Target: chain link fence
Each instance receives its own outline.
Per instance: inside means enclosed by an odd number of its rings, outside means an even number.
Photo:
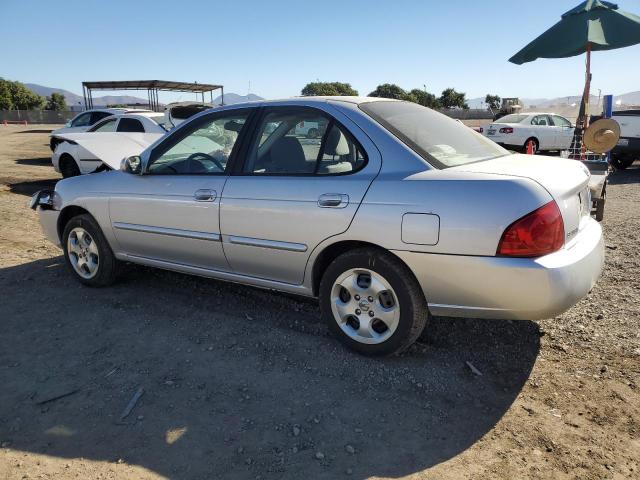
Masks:
[[[0,110],[0,124],[7,122],[13,123],[16,122],[23,122],[39,124],[64,124],[70,120],[80,112],[68,111],[29,110]]]

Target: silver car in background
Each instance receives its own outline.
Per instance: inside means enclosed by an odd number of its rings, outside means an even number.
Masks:
[[[383,99],[342,97],[328,98],[306,97],[282,101],[267,101],[222,107],[202,113],[185,122],[137,156],[125,159],[120,170],[61,180],[53,191],[40,191],[32,200],[48,238],[62,247],[70,271],[85,285],[104,286],[114,282],[120,262],[130,262],[319,298],[322,313],[332,331],[348,346],[367,355],[395,354],[411,345],[424,329],[430,315],[517,319],[551,318],[569,308],[587,294],[601,274],[604,254],[601,226],[590,217],[589,172],[577,161],[512,154],[456,121],[417,104]],[[319,125],[316,138],[296,133],[296,126],[303,122]]]

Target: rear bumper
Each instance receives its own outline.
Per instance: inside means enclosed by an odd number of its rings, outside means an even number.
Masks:
[[[431,313],[435,315],[484,318],[521,319],[540,319],[553,317],[567,310],[588,294],[601,274],[604,262],[604,247],[601,226],[590,218],[588,224],[572,242],[571,246],[549,255],[535,259],[495,257],[482,257],[428,254],[415,252],[393,251],[413,270],[426,296]]]

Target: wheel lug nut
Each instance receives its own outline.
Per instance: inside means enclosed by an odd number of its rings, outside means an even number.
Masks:
[[[360,300],[360,296],[356,294],[354,297],[356,301],[359,301]]]
[[[372,296],[369,296],[368,299],[369,302],[373,302],[373,300],[374,300]]]
[[[356,309],[355,312],[356,315],[360,315],[361,314],[361,310],[360,309]]]
[[[369,315],[370,317],[374,317],[374,313],[373,311],[369,311]]]

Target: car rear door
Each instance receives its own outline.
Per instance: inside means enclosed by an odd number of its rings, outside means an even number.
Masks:
[[[151,153],[144,175],[128,175],[110,199],[110,216],[114,232],[122,252],[133,257],[223,271],[229,270],[222,246],[219,225],[219,210],[221,194],[228,176],[227,169],[239,146],[239,140],[250,114],[249,109],[235,109],[207,115],[176,131],[155,147]]]
[[[573,138],[574,130],[570,121],[565,118],[558,115],[552,115],[552,120],[554,125],[555,133],[556,137],[555,144],[558,149],[565,150],[569,149]]]
[[[243,163],[230,175],[222,195],[220,222],[225,253],[233,271],[240,274],[293,284],[302,284],[307,261],[312,251],[324,240],[347,230],[368,188],[380,169],[380,156],[374,146],[353,122],[338,112],[329,113],[315,108],[294,106],[265,107],[256,123],[251,142],[247,143]],[[318,139],[296,132],[296,128],[301,122],[318,124]]]

